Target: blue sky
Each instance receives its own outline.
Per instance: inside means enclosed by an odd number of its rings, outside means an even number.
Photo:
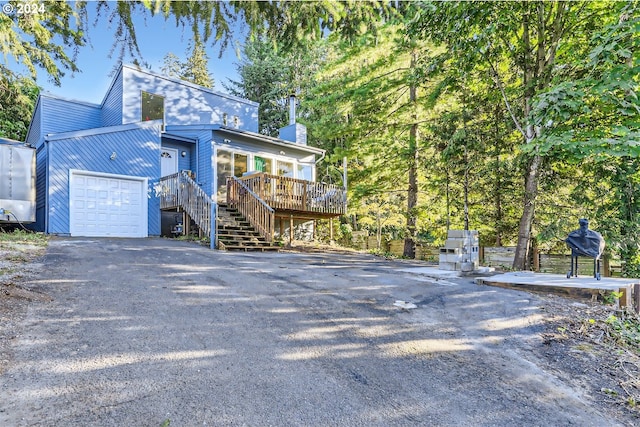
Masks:
[[[56,86],[50,82],[46,73],[42,70],[38,70],[37,83],[44,91],[68,98],[95,103],[100,103],[112,80],[111,74],[114,67],[118,62],[118,51],[108,58],[114,40],[115,24],[110,27],[104,13],[97,25],[93,26],[96,6],[90,2],[88,6],[90,27],[88,33],[90,40],[85,46],[80,48],[76,64],[82,72],[73,74],[68,71],[61,81],[61,86]],[[188,47],[192,34],[191,28],[176,27],[175,19],[170,18],[166,22],[163,16],[152,17],[147,13],[135,18],[136,34],[143,61],[151,65],[153,71],[160,72],[164,56],[170,51],[183,60],[187,58]],[[239,62],[234,46],[230,44],[225,51],[222,58],[218,58],[220,47],[219,43],[213,46],[207,41],[207,53],[209,57],[209,69],[215,80],[215,90],[226,92],[222,85],[230,78],[237,79],[235,63]],[[10,63],[10,68],[23,74],[27,74],[24,68]],[[245,37],[241,34],[234,34],[234,42],[242,42]],[[125,56],[124,63],[131,63],[132,58]]]

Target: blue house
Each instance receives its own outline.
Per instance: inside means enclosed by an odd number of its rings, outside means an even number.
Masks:
[[[191,227],[212,238],[212,245],[229,248],[242,246],[236,237],[247,233],[243,229],[231,234],[233,218],[256,232],[249,240],[272,242],[274,236],[293,235],[295,225],[314,219],[336,216],[345,212],[344,189],[316,182],[316,162],[324,156],[324,151],[307,145],[305,127],[294,120],[275,139],[258,133],[258,103],[221,93],[187,82],[125,65],[119,69],[101,104],[86,103],[48,94],[40,94],[26,140],[36,151],[36,229],[51,234],[73,236],[147,237],[161,235],[163,211],[182,215],[183,232]]]

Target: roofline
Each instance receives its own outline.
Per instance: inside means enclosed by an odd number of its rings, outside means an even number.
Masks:
[[[41,99],[39,94],[35,104],[34,107],[30,122],[25,137],[25,142],[28,140],[37,111],[41,104],[40,101]],[[42,120],[39,120],[40,126],[40,132],[42,129]]]
[[[164,137],[184,142],[195,143],[197,142],[197,138],[193,138],[174,134],[172,134],[168,132],[162,132],[160,137]]]
[[[44,135],[44,140],[48,142],[79,137],[90,136],[133,130],[144,128],[151,128],[155,126],[161,126],[163,120],[155,120],[151,121],[138,122],[122,125],[96,128],[51,134]]]
[[[123,68],[121,63],[121,65],[118,69],[118,71],[114,76],[107,90],[104,95],[103,99],[100,105],[101,108],[103,108],[108,96],[113,88],[118,77],[122,72]]]
[[[6,145],[17,146],[22,146],[20,147],[30,148],[27,146],[25,147],[25,146],[25,142],[20,141],[16,140],[10,138],[0,137],[0,144]]]
[[[44,92],[39,94],[39,98],[41,97],[45,97],[59,100],[78,104],[94,108],[100,109],[101,105],[75,99],[63,97],[49,92]]]
[[[191,87],[192,88],[213,94],[217,96],[226,98],[234,101],[243,103],[254,107],[258,107],[259,103],[243,98],[215,91],[209,88],[176,78],[166,76],[159,74],[128,64],[122,64],[119,71],[113,81],[114,82],[121,71],[125,68],[142,73],[167,80],[171,82]],[[108,87],[110,91],[112,86]]]
[[[169,132],[175,130],[185,129],[186,130],[208,130],[231,134],[232,135],[242,136],[263,142],[268,142],[272,144],[314,153],[317,154],[325,154],[326,150],[310,146],[298,144],[293,142],[253,132],[231,128],[217,124],[201,124],[197,125],[167,125],[166,128]]]

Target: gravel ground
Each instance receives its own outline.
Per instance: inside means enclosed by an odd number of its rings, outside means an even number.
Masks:
[[[638,425],[639,417],[616,402],[605,402],[601,389],[613,389],[617,383],[605,371],[594,373],[608,355],[577,348],[571,338],[553,332],[564,318],[554,307],[567,310],[571,302],[517,291],[475,285],[470,278],[440,280],[401,271],[422,264],[347,253],[227,253],[169,239],[68,239],[52,238],[38,274],[24,276],[19,287],[33,300],[13,313],[9,333],[3,325],[2,372],[0,379],[0,426],[160,426],[233,425],[367,426],[420,425],[482,426],[599,426]],[[418,308],[406,310],[393,305],[397,300],[413,302]]]

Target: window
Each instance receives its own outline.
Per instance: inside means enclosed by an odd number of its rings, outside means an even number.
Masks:
[[[298,179],[301,179],[309,181],[313,181],[313,168],[311,165],[303,164],[298,164],[297,167],[297,175]]]
[[[240,177],[248,171],[248,159],[247,155],[236,153],[234,153],[234,177]]]
[[[222,117],[223,124],[222,122],[223,126],[227,126],[228,124],[228,115],[227,113],[223,113],[223,119]]]
[[[142,91],[141,119],[142,121],[159,120],[157,119],[164,120],[164,97],[146,92]]]
[[[259,172],[264,172],[269,174],[273,174],[272,167],[273,162],[271,158],[265,158],[258,156],[254,156],[254,162],[255,170]]]
[[[217,176],[217,191],[218,195],[222,200],[226,200],[226,177],[231,175],[232,167],[232,163],[231,152],[224,150],[217,150],[217,171],[216,169]]]
[[[233,120],[233,124],[234,128],[239,128],[239,117],[234,115]]]
[[[292,162],[280,161],[281,160],[277,161],[277,175],[280,176],[289,177],[293,178],[294,176],[293,170],[294,171]]]

